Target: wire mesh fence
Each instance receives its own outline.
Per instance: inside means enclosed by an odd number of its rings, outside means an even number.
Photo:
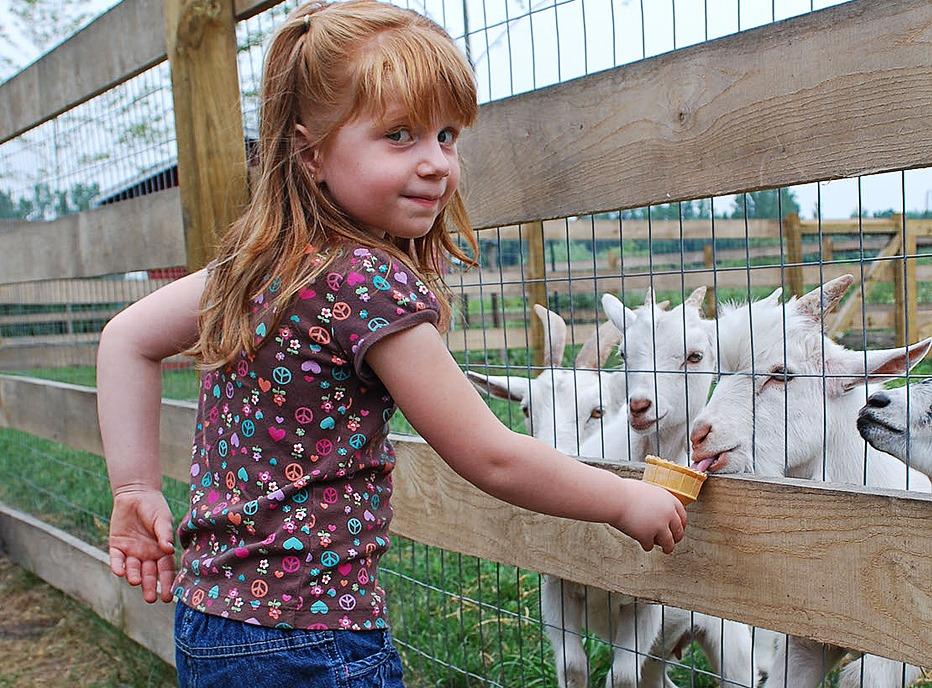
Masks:
[[[850,425],[845,427],[857,457],[838,479],[832,386],[871,378],[866,353],[859,371],[828,366],[833,345],[815,343],[818,365],[804,368],[793,345],[821,339],[765,312],[725,304],[764,300],[777,289],[799,296],[850,273],[855,281],[817,324],[851,351],[895,350],[932,334],[931,168],[876,175],[479,230],[479,269],[447,275],[457,299],[455,322],[446,337],[450,350],[506,426],[534,435],[568,453],[620,461],[655,453],[685,462],[690,449],[711,461],[747,459],[744,471],[929,492],[920,475],[871,478],[878,458]],[[733,627],[730,622],[608,594],[535,573],[398,538],[382,564],[396,638],[404,654],[409,685],[475,686],[663,685],[663,673],[680,686],[750,685],[774,668],[772,656],[784,658],[781,685],[793,686],[792,653],[778,654],[787,637]],[[700,2],[438,0],[406,3],[446,26],[475,66],[482,102],[497,100],[838,3]],[[177,172],[168,64],[163,63],[0,147],[0,219],[17,224],[43,221],[175,187]],[[93,387],[96,343],[104,323],[125,306],[185,272],[169,264],[156,269],[84,279],[0,285],[0,370]],[[20,431],[0,431],[0,502],[23,508],[99,547],[105,546],[111,500],[103,459]],[[264,43],[295,3],[287,1],[238,24],[237,40],[247,159],[258,128],[258,87]],[[748,405],[749,450],[702,453],[704,437],[690,436],[698,417],[717,429],[722,421],[704,409],[738,377],[753,385],[731,408]],[[847,676],[838,677],[838,658],[828,649],[816,654],[828,685],[924,685],[917,669],[894,663],[880,670],[849,655]],[[197,377],[183,360],[171,360],[162,374],[165,398],[197,400]],[[623,303],[618,351],[601,345],[605,292]],[[932,375],[932,366],[908,361],[885,376],[912,387]],[[188,509],[188,485],[166,478],[163,487],[176,519]],[[782,369],[758,366],[776,348]],[[596,342],[597,358],[578,358],[588,341]],[[557,321],[534,310],[542,304],[567,326],[563,336]],[[413,432],[400,413],[392,422],[396,432]],[[804,422],[807,441],[785,439]],[[789,382],[806,383],[809,396],[797,396]],[[749,361],[741,360],[743,341],[752,341]],[[769,431],[768,422],[784,430],[779,442]],[[538,327],[550,357],[535,342]],[[856,406],[867,403],[866,385]],[[803,445],[811,456],[795,456]]]

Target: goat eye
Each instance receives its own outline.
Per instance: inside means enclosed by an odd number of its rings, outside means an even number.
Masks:
[[[696,363],[700,362],[703,358],[702,352],[695,351],[697,352],[690,353],[688,357],[687,356],[687,361],[691,363]]]
[[[529,412],[528,407],[524,407],[522,406],[521,408],[522,412],[525,417],[529,417]]]
[[[785,367],[776,367],[771,372],[770,378],[767,380],[780,384],[787,382],[793,379],[793,375]]]
[[[590,419],[599,419],[603,417],[604,413],[604,409],[600,407],[592,410],[590,414]]]

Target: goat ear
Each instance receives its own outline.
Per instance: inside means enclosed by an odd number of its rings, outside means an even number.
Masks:
[[[575,368],[598,368],[603,367],[614,348],[620,343],[622,338],[621,333],[612,322],[609,321],[601,324],[597,330],[584,344],[578,353],[575,362]]]
[[[838,304],[849,286],[853,283],[854,279],[853,275],[847,274],[829,281],[799,298],[796,302],[796,308],[798,312],[808,317],[815,322],[820,322],[824,316]]]
[[[877,382],[903,375],[921,362],[932,348],[932,336],[908,347],[899,347],[885,350],[855,351],[845,351],[844,372],[858,376],[847,380],[842,380],[842,390],[846,392],[866,383]]]
[[[783,287],[778,287],[769,295],[763,299],[764,302],[768,302],[774,304],[778,304],[783,292]]]
[[[566,323],[559,315],[538,304],[534,304],[534,310],[543,325],[544,348],[543,355],[545,366],[556,367],[561,366],[566,340]]]
[[[482,393],[486,393],[496,398],[521,403],[529,394],[531,379],[517,376],[489,376],[468,370],[464,372],[468,380],[472,383],[474,387]]]
[[[653,287],[648,287],[645,296],[644,305],[649,306],[654,306],[660,310],[666,310],[670,303],[669,300],[666,300],[658,302],[656,300],[656,294]]]
[[[684,302],[684,306],[694,307],[701,310],[703,301],[707,290],[707,286],[700,286],[689,295]]]
[[[610,320],[623,336],[626,328],[631,326],[636,317],[635,312],[628,308],[617,298],[611,294],[607,293],[602,296],[601,302],[604,310]]]

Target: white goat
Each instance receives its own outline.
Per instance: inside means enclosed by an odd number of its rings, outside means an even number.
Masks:
[[[528,433],[571,455],[577,454],[581,441],[598,430],[605,418],[622,410],[625,395],[623,374],[595,370],[604,363],[620,339],[620,333],[611,323],[605,323],[583,346],[575,360],[576,370],[561,368],[566,339],[566,324],[560,316],[536,304],[535,312],[544,326],[544,361],[547,368],[534,378],[515,376],[489,376],[467,371],[467,378],[481,391],[486,391],[494,397],[517,402],[523,411]],[[588,684],[588,661],[582,641],[585,627],[604,638],[611,638],[611,629],[619,628],[621,607],[631,602],[633,598],[594,589],[544,574],[541,584],[541,612],[545,630],[555,653],[558,681],[561,688],[585,688]]]
[[[865,466],[854,458],[862,456],[864,444],[854,430],[858,410],[866,396],[865,382],[903,374],[921,360],[930,348],[931,339],[907,348],[861,352],[849,351],[822,334],[822,317],[840,300],[853,278],[849,275],[831,281],[800,298],[779,304],[780,289],[762,301],[726,308],[719,320],[720,367],[724,373],[735,373],[721,378],[706,408],[697,416],[691,432],[694,468],[725,473],[750,472],[765,476],[784,476],[862,485]],[[793,688],[814,688],[844,655],[845,649],[793,637],[779,646],[766,685]],[[841,670],[840,688],[863,685],[878,688],[908,684],[920,675],[918,668],[875,656],[865,656]],[[887,454],[872,450],[867,453],[867,486],[930,491],[929,479],[910,470]]]
[[[683,464],[687,462],[689,422],[696,417],[705,404],[716,366],[715,322],[702,319],[700,309],[707,288],[699,287],[680,306],[668,311],[665,303],[656,304],[652,290],[648,289],[644,305],[635,310],[625,307],[621,301],[609,294],[603,295],[602,304],[611,321],[623,334],[623,353],[628,392],[627,415],[614,415],[606,424],[603,432],[590,435],[579,452],[584,456],[604,456],[611,460],[643,461],[648,453],[654,453]],[[634,648],[636,652],[615,652],[612,673],[618,686],[636,686],[670,685],[661,662],[653,657],[672,658],[692,633],[706,654],[714,673],[720,674],[727,683],[750,685],[755,674],[751,658],[752,635],[746,625],[672,607],[641,603],[636,609],[633,603],[623,608],[621,625],[616,627],[614,642],[620,648]],[[759,644],[760,656],[757,662],[770,662],[765,644]],[[645,661],[645,651],[652,656]]]
[[[873,393],[859,412],[857,426],[861,435],[876,449],[890,454],[928,476],[932,476],[932,377],[920,382],[913,382],[909,386],[891,390],[884,390]]]

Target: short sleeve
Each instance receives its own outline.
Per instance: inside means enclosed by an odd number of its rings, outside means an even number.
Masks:
[[[436,297],[419,276],[404,264],[383,251],[360,247],[333,263],[333,269],[323,276],[329,293],[324,313],[331,318],[333,338],[353,362],[354,369],[361,378],[371,381],[375,376],[364,361],[365,354],[371,346],[384,337],[424,322],[436,324],[439,319],[439,307]]]

